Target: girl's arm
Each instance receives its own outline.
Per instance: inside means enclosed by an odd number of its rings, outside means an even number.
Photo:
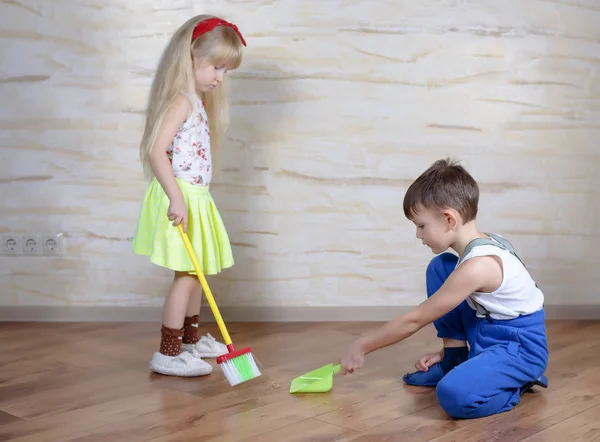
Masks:
[[[407,338],[419,330],[452,310],[474,292],[497,281],[502,279],[502,270],[497,261],[491,257],[478,257],[470,259],[453,271],[439,290],[411,312],[390,321],[373,334],[357,340],[350,348],[341,361],[342,367],[346,372],[351,372],[362,365],[365,355],[378,349],[394,344]]]
[[[172,167],[166,152],[184,121],[189,117],[191,110],[188,100],[180,93],[166,113],[160,130],[157,135],[155,142],[149,156],[149,160],[153,173],[170,200],[170,204],[168,216],[173,221],[173,225],[177,225],[181,222],[185,231],[187,231],[187,208],[182,194],[173,174]]]

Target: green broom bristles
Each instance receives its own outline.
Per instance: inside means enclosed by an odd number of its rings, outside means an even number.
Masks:
[[[225,377],[230,386],[235,386],[246,381],[259,377],[261,374],[260,370],[249,348],[232,352],[217,359],[218,364],[221,366]]]

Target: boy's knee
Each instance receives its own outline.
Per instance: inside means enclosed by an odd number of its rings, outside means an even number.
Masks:
[[[450,271],[454,269],[458,261],[458,257],[452,253],[446,252],[441,254],[434,257],[429,263],[426,271],[426,275],[431,275],[436,274],[438,275],[447,274],[450,269]]]
[[[465,418],[465,409],[467,398],[467,394],[463,391],[455,384],[448,382],[444,382],[444,378],[436,387],[436,394],[440,405],[447,414],[453,418]]]
[[[473,390],[471,385],[460,384],[451,380],[449,383],[445,377],[437,384],[436,392],[439,404],[446,413],[453,418],[458,419],[474,419],[488,416],[512,409],[519,402],[518,395],[508,390],[493,392],[484,396]]]
[[[429,263],[426,270],[426,279],[429,281],[437,281],[443,283],[454,269],[458,261],[458,257],[451,253],[447,252],[436,256]]]
[[[431,267],[439,269],[443,269],[445,270],[449,268],[454,268],[459,258],[454,254],[449,252],[445,252],[436,256],[429,262],[428,268]]]
[[[436,390],[437,397],[440,405],[449,416],[456,419],[467,419],[480,417],[480,409],[482,404],[475,398],[469,389],[457,382],[447,382],[445,379],[438,383]]]

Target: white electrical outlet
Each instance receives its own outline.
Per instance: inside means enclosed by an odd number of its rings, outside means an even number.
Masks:
[[[21,242],[22,238],[18,235],[2,235],[2,255],[17,255],[21,254]]]
[[[63,254],[63,239],[62,235],[55,235],[51,236],[42,236],[42,253],[45,255],[59,255]]]
[[[41,243],[41,239],[39,236],[29,235],[23,235],[21,239],[22,245],[23,255],[39,255],[42,250]]]
[[[14,256],[18,255],[23,256],[52,256],[63,255],[65,250],[63,234],[57,234],[53,235],[49,234],[2,234],[1,254],[7,256]]]

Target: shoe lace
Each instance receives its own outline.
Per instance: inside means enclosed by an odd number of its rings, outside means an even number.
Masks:
[[[208,333],[200,339],[204,340],[208,340],[209,341],[214,342],[217,340],[209,333]]]
[[[191,365],[194,361],[194,359],[192,355],[188,353],[184,352],[182,352],[179,356],[180,359],[187,365]]]

